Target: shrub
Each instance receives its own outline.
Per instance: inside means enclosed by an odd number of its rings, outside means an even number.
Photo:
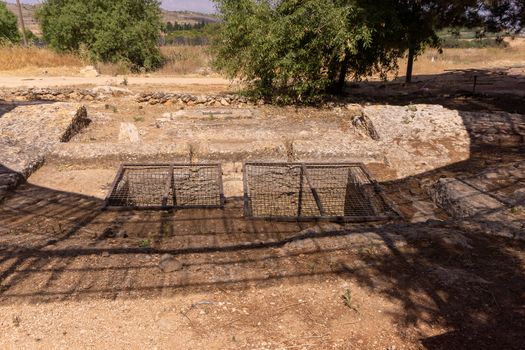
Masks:
[[[160,1],[156,0],[114,0],[110,1],[94,0],[46,0],[38,11],[37,16],[41,24],[45,41],[53,48],[59,51],[67,51],[87,53],[91,61],[116,62],[123,62],[130,65],[133,70],[149,70],[159,67],[163,61],[158,48],[161,25]]]
[[[6,5],[4,2],[0,2],[0,42],[4,41],[16,43],[14,42],[19,42],[20,36],[17,25],[17,17],[13,13],[8,10]]]
[[[441,46],[444,48],[483,48],[492,47],[501,48],[505,48],[509,46],[509,44],[503,40],[496,38],[489,38],[470,40],[466,40],[454,38],[446,38],[441,40]]]
[[[251,84],[254,91],[267,99],[277,94],[301,101],[327,90],[333,82],[335,74],[345,57],[347,51],[351,50],[354,43],[351,38],[364,34],[360,27],[356,28],[357,33],[351,33],[347,25],[347,19],[350,15],[351,6],[339,6],[330,1],[309,0],[301,1],[284,1],[276,5],[269,1],[240,0],[236,1],[223,0],[218,2],[224,24],[219,29],[218,37],[214,40],[215,66],[230,77],[238,77]]]

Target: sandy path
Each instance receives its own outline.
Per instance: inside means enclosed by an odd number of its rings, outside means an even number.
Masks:
[[[10,76],[0,75],[0,88],[11,88],[34,87],[40,88],[51,87],[77,86],[80,85],[101,85],[118,84],[122,82],[123,78],[110,76],[89,77],[67,76],[55,76],[51,77],[33,76]],[[227,86],[231,85],[231,81],[220,77],[203,77],[199,76],[191,77],[186,76],[146,77],[141,76],[137,77],[127,77],[128,85],[135,85],[202,85]]]

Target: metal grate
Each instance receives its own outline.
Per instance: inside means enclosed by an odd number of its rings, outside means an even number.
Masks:
[[[122,165],[115,179],[105,202],[105,208],[148,209],[168,209],[173,208],[177,209],[190,208],[219,208],[224,206],[224,200],[222,182],[222,170],[220,164],[193,164],[189,165],[179,164],[161,164],[159,165]]]
[[[385,220],[395,217],[395,213],[388,204],[379,187],[368,172],[365,166],[359,163],[333,164],[270,163],[245,163],[244,168],[244,196],[245,216],[255,218],[291,220],[308,220],[321,219],[349,221],[376,221]]]

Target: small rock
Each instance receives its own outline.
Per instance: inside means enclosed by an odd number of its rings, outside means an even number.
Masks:
[[[170,254],[165,254],[161,256],[160,261],[158,266],[163,272],[167,273],[181,270],[183,268],[183,264],[177,260],[176,260],[174,256]]]
[[[92,89],[91,90],[92,93],[97,94],[110,94],[116,97],[122,96],[131,95],[132,93],[129,89],[111,86],[109,85],[106,85],[102,86],[98,86]]]
[[[102,255],[102,257],[109,257],[110,256],[109,252],[104,252],[100,255]]]
[[[120,231],[115,234],[115,238],[127,238],[128,236],[127,232],[125,231]]]
[[[87,66],[80,70],[80,73],[85,77],[97,77],[100,75],[99,73],[94,66]]]
[[[159,118],[165,120],[165,121],[172,120],[173,118],[173,114],[171,112],[167,112],[163,114],[162,113],[162,118]]]
[[[222,98],[220,101],[220,104],[223,106],[229,106],[230,104],[226,99]]]
[[[135,143],[140,142],[140,136],[137,128],[134,124],[130,123],[121,123],[120,128],[119,137],[119,141],[122,142],[128,142]]]
[[[111,227],[107,227],[102,233],[101,238],[111,238],[115,237],[115,234],[112,228]]]

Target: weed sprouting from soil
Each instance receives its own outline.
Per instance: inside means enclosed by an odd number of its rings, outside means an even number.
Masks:
[[[358,310],[356,306],[353,303],[351,292],[349,289],[346,289],[344,294],[342,296],[343,301],[345,306],[354,311],[358,312]]]
[[[144,121],[144,117],[142,116],[134,116],[133,119],[135,122],[142,122]]]
[[[170,224],[166,222],[163,222],[161,227],[162,235],[165,237],[169,237],[171,232],[170,228]]]
[[[150,240],[146,239],[142,239],[138,241],[138,246],[141,248],[148,248],[152,245],[151,244]]]

